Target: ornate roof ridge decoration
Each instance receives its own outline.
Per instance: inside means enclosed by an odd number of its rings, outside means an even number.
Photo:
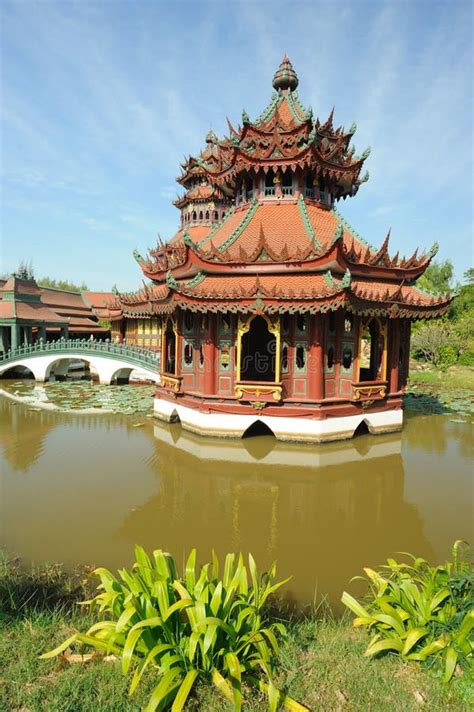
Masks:
[[[182,166],[183,172],[177,181],[185,185],[196,176],[205,175],[209,184],[221,186],[224,194],[239,173],[253,170],[256,165],[277,169],[286,168],[293,170],[310,166],[322,177],[330,177],[338,186],[338,197],[353,195],[368,176],[360,177],[362,165],[369,154],[369,148],[359,157],[354,157],[354,149],[348,146],[355,131],[354,123],[347,132],[341,127],[335,129],[333,125],[334,108],[325,122],[313,121],[312,108],[305,108],[300,102],[296,88],[298,80],[290,61],[285,57],[276,73],[274,81],[279,91],[273,92],[269,104],[255,121],[251,122],[247,112],[242,113],[243,125],[236,130],[228,119],[229,137],[219,140],[213,132],[205,138],[207,146],[198,156],[186,158]],[[179,198],[177,202],[181,203],[186,198]]]
[[[202,259],[206,261],[219,262],[223,264],[253,264],[257,262],[271,262],[278,264],[300,263],[322,257],[333,249],[335,242],[334,238],[326,249],[318,247],[313,240],[308,241],[306,248],[301,249],[298,245],[295,250],[290,250],[286,242],[279,252],[273,249],[271,243],[267,240],[261,220],[260,222],[259,236],[254,248],[248,251],[238,244],[232,252],[229,247],[224,251],[216,247],[211,240],[209,249],[205,250],[195,245],[192,249]]]
[[[351,285],[352,279],[352,275],[349,269],[349,267],[344,274],[344,275],[341,281],[341,285],[344,289],[348,289]]]
[[[180,286],[178,282],[171,272],[172,271],[168,271],[166,275],[166,283],[169,288],[174,291],[179,290]]]
[[[199,271],[192,279],[188,281],[185,285],[187,289],[191,289],[196,287],[200,285],[205,279],[207,275],[204,271]]]
[[[306,203],[301,193],[298,199],[298,207],[303,224],[306,232],[309,238],[313,244],[319,251],[324,252],[324,249],[322,245],[319,241],[316,235],[310,220],[307,210]]]
[[[432,291],[420,286],[416,283],[410,286],[419,293],[425,296],[431,297],[436,301],[449,299],[453,298],[454,294],[450,291],[439,293]]]
[[[223,218],[213,226],[208,235],[204,238],[198,243],[195,244],[199,248],[211,241],[212,243],[212,239],[217,232],[230,218],[234,214],[235,210],[235,206],[231,206]]]
[[[362,245],[369,248],[374,251],[377,249],[372,245],[355,230],[348,221],[339,211],[336,206],[333,206],[332,211],[335,214],[339,221]]]
[[[142,256],[137,248],[136,247],[133,251],[133,256],[137,263],[140,264],[144,263],[146,261]]]
[[[258,207],[258,200],[255,196],[250,206],[239,225],[235,228],[231,234],[218,248],[220,252],[223,252],[229,248],[242,233],[252,219]]]
[[[264,298],[271,300],[281,300],[297,302],[312,300],[320,300],[340,294],[350,285],[350,275],[346,273],[342,280],[326,281],[327,291],[322,290],[316,285],[305,288],[298,287],[285,289],[276,283],[270,287],[265,285],[266,277],[258,274],[251,275],[253,281],[248,287],[244,286],[236,276],[227,277],[224,281],[223,287],[228,287],[220,291],[211,288],[205,289],[205,280],[209,275],[204,275],[196,285],[191,282],[177,281],[173,292],[201,300],[240,300],[251,299],[255,297]],[[198,292],[193,294],[193,290],[204,282],[204,287]],[[229,280],[237,282],[231,289],[229,286]]]

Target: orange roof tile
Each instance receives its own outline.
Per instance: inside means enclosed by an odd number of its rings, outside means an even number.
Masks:
[[[216,298],[220,299],[243,298],[258,294],[279,299],[295,299],[306,298],[319,299],[328,297],[343,290],[339,282],[335,281],[331,288],[322,274],[298,274],[296,275],[264,275],[208,276],[195,286],[187,286],[186,281],[179,282],[178,290],[190,296],[201,298]]]

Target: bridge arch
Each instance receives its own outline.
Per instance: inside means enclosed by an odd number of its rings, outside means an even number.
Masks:
[[[108,342],[92,342],[84,340],[61,340],[54,342],[36,343],[32,345],[22,346],[17,349],[0,354],[0,374],[8,372],[15,367],[26,367],[31,371],[38,383],[48,379],[53,374],[60,375],[67,375],[72,361],[81,361],[87,363],[91,372],[97,374],[101,384],[110,385],[113,379],[129,378],[133,370],[138,370],[147,380],[159,382],[159,355],[150,351]]]
[[[97,375],[97,371],[93,366],[90,360],[81,356],[72,358],[67,356],[61,357],[49,364],[46,368],[44,375],[44,381],[48,381],[53,376],[60,381],[71,375],[70,371],[72,364],[80,362],[84,365],[85,370],[89,369],[92,375]]]
[[[112,375],[110,379],[110,384],[116,384],[118,385],[124,383],[129,383],[129,379],[131,374],[134,369],[131,367],[121,367],[115,371]]]
[[[32,369],[25,365],[19,364],[17,365],[13,365],[3,371],[0,375],[0,379],[12,379],[19,378],[36,379],[35,374]]]

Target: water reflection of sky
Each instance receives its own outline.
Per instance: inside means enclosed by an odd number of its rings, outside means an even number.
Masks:
[[[310,603],[316,591],[336,601],[349,579],[367,565],[375,566],[396,550],[410,550],[431,558],[444,558],[455,538],[472,538],[472,490],[471,486],[472,442],[469,423],[453,423],[444,415],[410,417],[402,434],[363,437],[343,443],[314,446],[289,445],[264,437],[241,441],[205,439],[182,431],[179,425],[170,426],[139,416],[71,415],[30,409],[0,398],[0,436],[2,485],[1,540],[8,551],[29,560],[57,560],[72,564],[82,562],[116,566],[131,563],[133,544],[139,542],[149,548],[168,548],[180,561],[193,545],[207,559],[213,546],[222,555],[230,550],[252,551],[262,567],[277,559],[281,576],[294,575],[287,591],[301,602]]]

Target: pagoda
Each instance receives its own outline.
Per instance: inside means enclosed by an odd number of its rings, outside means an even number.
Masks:
[[[180,228],[174,237],[150,250],[146,257],[135,256],[148,282],[140,292],[116,295],[116,306],[129,319],[161,319],[161,377],[154,404],[154,414],[165,421],[180,420],[184,428],[202,434],[235,437],[269,429],[278,439],[315,442],[348,438],[362,427],[375,434],[398,430],[402,427],[402,395],[407,383],[411,322],[445,314],[452,297],[430,295],[415,285],[437,250],[405,257],[389,254],[389,232],[378,249],[364,241],[335,208],[339,200],[354,197],[369,175],[362,170],[370,149],[357,156],[351,142],[357,126],[335,128],[333,111],[323,123],[299,102],[297,76],[286,55],[273,78],[274,92],[268,105],[253,122],[245,112],[237,129],[228,121],[229,135],[221,140],[211,130],[201,153],[184,161],[178,180],[185,192],[175,203],[180,212]]]

